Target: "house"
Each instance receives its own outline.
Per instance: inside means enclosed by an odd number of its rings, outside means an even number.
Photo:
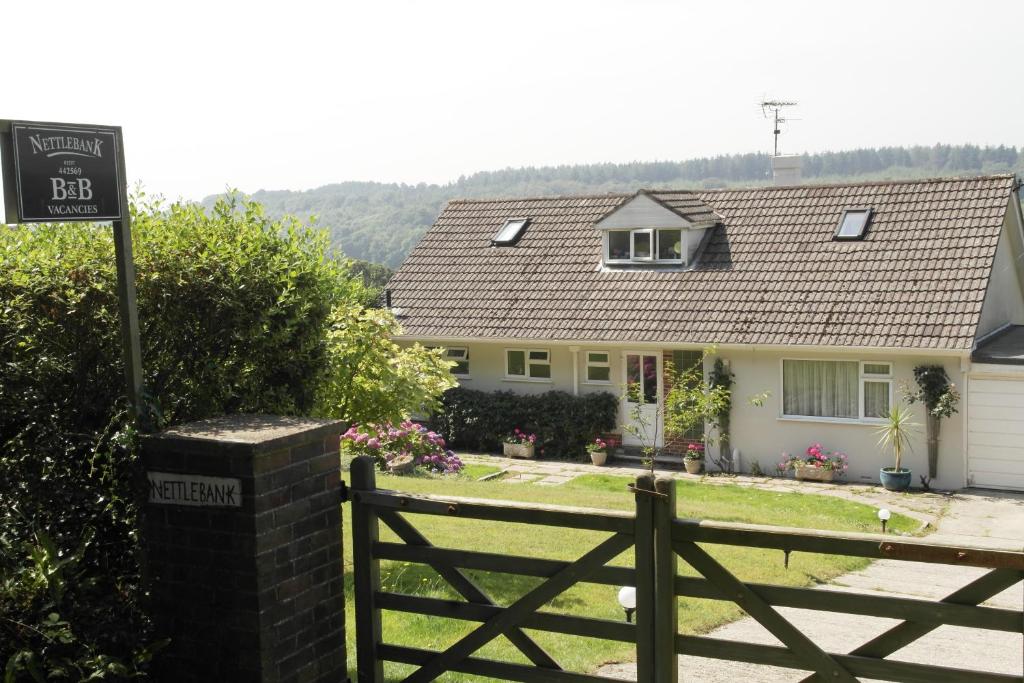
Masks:
[[[624,396],[623,384],[634,383],[649,403],[664,393],[666,362],[688,362],[711,344],[734,373],[731,443],[746,470],[756,461],[770,472],[782,452],[801,453],[812,441],[850,455],[849,481],[877,482],[879,468],[892,463],[877,445],[878,418],[901,398],[900,384],[913,385],[913,368],[923,364],[941,364],[962,394],[958,414],[942,421],[937,486],[1024,488],[1024,240],[1017,182],[1010,176],[695,191],[640,191],[632,194],[451,201],[387,286],[404,331],[401,339],[446,347],[462,386],[483,390],[611,392]],[[924,428],[906,461],[916,475],[928,472]],[[769,391],[760,407],[745,399]],[[917,423],[925,424],[923,407],[913,405]],[[629,406],[623,398],[621,421],[629,420]]]

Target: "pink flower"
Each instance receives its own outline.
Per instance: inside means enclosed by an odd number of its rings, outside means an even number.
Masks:
[[[368,437],[366,434],[360,433],[354,437],[355,443],[360,444],[367,442]]]
[[[374,437],[370,438],[366,441],[366,446],[371,449],[376,450],[380,448],[380,442],[378,438]]]

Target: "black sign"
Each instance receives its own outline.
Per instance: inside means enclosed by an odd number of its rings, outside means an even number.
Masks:
[[[122,218],[121,195],[119,184],[120,129],[11,122],[17,217],[18,222],[59,222],[116,220]],[[13,212],[8,206],[9,221]]]

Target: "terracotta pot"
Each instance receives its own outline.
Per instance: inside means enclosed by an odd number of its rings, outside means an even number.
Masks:
[[[594,465],[600,466],[605,464],[607,460],[607,455],[608,455],[606,450],[602,450],[600,451],[590,451],[589,453],[591,460]]]
[[[830,469],[825,469],[816,467],[796,465],[794,469],[796,480],[807,481],[834,482],[835,471]]]
[[[684,459],[684,466],[687,473],[692,474],[700,474],[703,463],[702,460],[698,459]]]
[[[524,444],[519,444],[503,442],[503,453],[506,457],[521,458],[534,458],[534,444],[530,443]]]

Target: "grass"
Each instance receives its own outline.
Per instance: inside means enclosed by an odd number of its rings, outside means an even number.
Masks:
[[[876,510],[870,506],[825,496],[775,492],[731,485],[710,485],[680,481],[677,490],[679,516],[844,531],[877,531]],[[440,546],[573,561],[608,536],[602,533],[422,515],[406,516],[433,544]],[[588,474],[556,487],[474,481],[480,475],[454,478],[378,476],[378,487],[416,493],[475,497],[631,511],[634,499],[627,489],[630,478]],[[711,554],[743,580],[790,586],[812,586],[868,565],[865,559],[792,553],[788,570],[783,567],[783,552],[723,546],[705,546]],[[384,611],[383,641],[441,651],[471,630],[476,623]],[[604,663],[635,659],[633,645],[533,631],[528,633],[566,669],[591,672]],[[616,598],[617,587],[579,583],[545,606],[545,610],[616,620],[624,618]],[[445,599],[460,599],[431,568],[411,563],[382,562],[381,577],[384,590]],[[685,634],[704,633],[743,616],[733,603],[679,598],[679,631]],[[493,573],[470,572],[477,584],[500,605],[508,605],[536,585],[541,579]],[[346,509],[345,555],[349,668],[355,670],[354,613],[349,515]],[[481,649],[476,656],[526,663],[526,659],[502,636]],[[889,529],[909,534],[916,529],[916,521],[894,513]],[[387,680],[400,680],[413,669],[401,665],[385,664]],[[482,678],[448,673],[442,681],[478,681]],[[617,558],[613,563],[632,566],[632,550]],[[382,540],[398,540],[385,526],[381,525]],[[680,560],[679,574],[694,575],[693,569]]]

